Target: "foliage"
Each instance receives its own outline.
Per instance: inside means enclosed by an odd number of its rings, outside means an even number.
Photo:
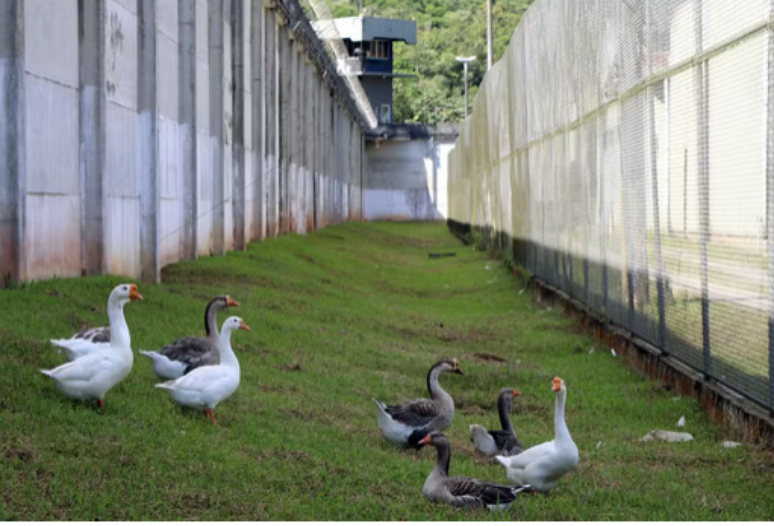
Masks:
[[[91,404],[73,403],[59,393],[53,382],[37,371],[64,361],[48,341],[106,321],[106,293],[127,278],[105,277],[45,281],[0,293],[0,515],[0,520],[542,520],[767,520],[774,516],[772,456],[751,446],[724,450],[720,430],[703,415],[695,399],[680,398],[643,378],[580,331],[574,321],[533,302],[521,283],[504,266],[452,237],[442,224],[350,223],[301,236],[293,235],[250,245],[246,251],[166,267],[163,284],[139,284],[144,301],[125,306],[134,350],[155,349],[177,337],[202,333],[201,312],[211,296],[230,292],[240,304],[219,316],[240,315],[253,330],[232,336],[243,378],[238,392],[216,408],[221,427],[214,428],[201,413],[180,409],[158,388],[150,361],[137,353],[131,375],[106,396],[104,417]],[[451,472],[506,483],[504,468],[475,454],[467,436],[470,423],[496,426],[495,396],[502,387],[514,387],[524,393],[514,404],[513,421],[524,444],[533,445],[553,437],[553,375],[563,376],[568,387],[567,421],[581,454],[580,465],[548,496],[524,497],[507,513],[468,512],[430,503],[421,496],[422,484],[436,462],[433,450],[399,451],[384,441],[378,431],[372,396],[389,404],[425,395],[425,374],[434,360],[457,357],[466,376],[444,376],[441,383],[457,401],[457,413],[448,434],[453,445]],[[637,441],[652,429],[671,429],[683,414],[695,441],[682,444]],[[456,252],[456,257],[429,259],[429,252]]]
[[[416,20],[418,29],[418,42],[416,46],[398,44],[395,51],[396,71],[418,75],[417,78],[395,79],[395,122],[460,122],[464,112],[464,89],[463,66],[455,57],[476,55],[477,60],[470,64],[469,93],[471,104],[486,71],[486,1],[482,0],[329,0],[335,16],[354,16],[362,4],[366,15],[371,16]],[[512,34],[532,0],[495,0],[493,8],[493,41],[494,61],[498,60],[506,50]]]

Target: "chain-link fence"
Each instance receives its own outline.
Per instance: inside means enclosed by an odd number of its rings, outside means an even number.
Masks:
[[[774,0],[537,0],[514,33],[505,56],[488,72],[454,150],[450,153],[449,219],[483,231],[488,241],[534,273],[673,356],[769,408],[774,408],[774,159]]]

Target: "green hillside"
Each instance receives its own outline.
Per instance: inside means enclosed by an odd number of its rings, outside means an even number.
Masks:
[[[486,0],[328,0],[335,17],[357,16],[362,5],[367,15],[373,16],[416,20],[418,28],[418,42],[417,46],[396,45],[396,71],[415,74],[418,78],[397,80],[395,84],[395,122],[458,122],[462,120],[464,101],[463,68],[454,57],[476,55],[478,60],[471,64],[471,101],[486,71]],[[533,0],[495,0],[493,9],[494,57],[497,61],[507,48],[512,33]]]

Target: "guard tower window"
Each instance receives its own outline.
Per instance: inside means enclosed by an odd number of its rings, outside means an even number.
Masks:
[[[380,115],[379,119],[380,123],[389,124],[391,123],[391,108],[389,104],[382,104],[380,107]]]
[[[381,40],[375,39],[370,44],[370,51],[369,56],[370,58],[389,59],[391,56],[391,42],[386,40]]]

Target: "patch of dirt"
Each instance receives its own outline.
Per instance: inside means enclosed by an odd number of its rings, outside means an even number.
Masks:
[[[6,458],[10,460],[17,459],[23,462],[28,462],[34,460],[35,455],[33,451],[29,449],[23,448],[14,448],[6,451]]]
[[[473,353],[472,356],[476,359],[478,359],[473,361],[480,361],[485,363],[489,362],[490,363],[508,363],[508,360],[493,354],[487,353]]]
[[[441,341],[448,343],[460,342],[467,343],[486,343],[496,339],[496,335],[481,328],[469,330],[465,332],[439,324],[433,326],[435,337]]]
[[[206,495],[195,493],[185,493],[181,494],[172,494],[171,500],[180,507],[185,509],[188,512],[195,510],[205,511],[210,509],[210,500]]]
[[[486,411],[478,405],[471,405],[460,409],[461,413],[470,416],[475,416],[482,415],[486,414]]]
[[[307,255],[298,255],[299,258],[312,264],[317,265],[317,261],[313,258]]]
[[[548,417],[552,413],[552,409],[547,406],[538,404],[525,398],[526,394],[519,397],[519,402],[517,412],[525,414],[535,414]]]
[[[48,289],[44,291],[45,295],[53,297],[61,297],[63,294],[60,292],[52,289]]]
[[[302,369],[301,365],[297,363],[292,363],[294,364],[287,364],[275,365],[274,368],[285,371],[292,372],[301,371]]]

